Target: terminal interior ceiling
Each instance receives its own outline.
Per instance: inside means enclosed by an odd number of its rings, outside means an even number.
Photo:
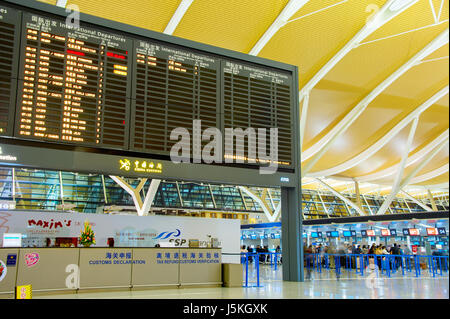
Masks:
[[[377,214],[379,206],[382,213],[392,213],[392,209],[415,210],[420,200],[432,210],[448,209],[449,154],[448,41],[449,8],[447,0],[396,0],[258,1],[232,1],[215,2],[199,0],[140,1],[40,0],[49,4],[77,9],[81,12],[194,41],[299,66],[299,87],[303,200],[304,218],[316,218],[330,214]],[[165,183],[163,188],[168,194],[164,200],[179,204],[173,185]],[[402,198],[397,204],[381,205],[390,194]],[[251,200],[245,199],[251,210],[257,210]],[[237,206],[226,204],[224,208],[240,210]],[[205,208],[219,207],[220,203],[210,203]],[[333,194],[333,200],[319,198]],[[196,185],[190,192],[201,192]]]

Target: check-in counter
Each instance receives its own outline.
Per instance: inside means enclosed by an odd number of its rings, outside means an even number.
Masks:
[[[33,292],[46,291],[86,291],[92,289],[158,287],[170,286],[213,285],[219,286],[222,284],[221,249],[205,248],[93,248],[32,248],[0,249],[0,260],[6,264],[7,259],[14,255],[14,263],[10,262],[0,283],[0,294],[14,294],[14,286],[31,284]]]

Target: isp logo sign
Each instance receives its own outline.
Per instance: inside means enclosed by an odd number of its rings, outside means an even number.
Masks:
[[[175,244],[175,246],[181,246],[187,242],[186,239],[176,238],[181,236],[181,232],[179,229],[175,229],[177,230],[170,232],[164,231],[166,232],[162,232],[152,239],[167,239],[169,238],[169,242],[174,242]],[[174,237],[172,238],[170,238],[170,237]]]

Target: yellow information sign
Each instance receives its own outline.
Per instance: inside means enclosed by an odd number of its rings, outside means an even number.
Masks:
[[[32,299],[32,285],[23,285],[21,286],[16,286],[16,299]]]

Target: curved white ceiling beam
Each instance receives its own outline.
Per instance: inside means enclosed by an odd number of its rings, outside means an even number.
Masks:
[[[429,153],[438,145],[449,138],[449,129],[447,129],[443,132],[435,139],[420,150],[409,157],[406,164],[406,167],[413,164]],[[377,180],[394,174],[398,168],[398,164],[395,165],[375,173],[357,177],[354,179],[360,182],[365,182]]]
[[[308,83],[303,86],[299,93],[300,101],[304,95],[308,94],[311,90],[335,65],[363,40],[386,23],[405,10],[417,2],[419,0],[388,0],[382,8],[375,13],[372,17],[355,36],[340,49],[338,53],[334,56],[312,77]]]
[[[305,176],[330,147],[338,137],[340,137],[361,114],[372,101],[396,80],[424,58],[449,42],[448,36],[449,34],[449,30],[448,28],[410,59],[392,74],[382,82],[370,93],[357,104],[334,128],[312,147],[302,153],[302,161],[306,160],[306,153],[311,154],[311,152],[307,153],[311,148],[318,149],[317,153],[314,154],[311,159],[302,169],[302,176]]]
[[[278,30],[285,25],[292,16],[302,7],[310,0],[290,0],[286,5],[282,11],[274,21],[271,25],[248,53],[250,55],[258,55],[263,48]]]
[[[342,134],[359,116],[372,101],[397,79],[426,57],[449,42],[448,35],[449,37],[449,30],[448,28],[426,46],[381,83],[349,112],[345,116],[345,117],[317,142],[302,153],[302,162],[303,162],[314,156],[317,156],[317,153],[322,154],[324,153],[323,149],[327,150],[334,140]],[[316,162],[321,155],[313,161]],[[314,166],[309,164],[309,167]]]
[[[163,33],[167,34],[172,35],[182,18],[190,6],[192,4],[193,0],[182,0],[174,14],[163,32]]]
[[[400,185],[401,185],[403,174],[406,164],[409,152],[410,152],[414,137],[417,126],[419,121],[418,115],[414,120],[411,126],[404,150],[402,156],[398,171],[397,173],[390,193],[383,203],[380,207],[376,214],[381,215],[385,213],[389,209],[390,205],[400,189],[401,189]]]
[[[406,116],[399,122],[386,134],[368,148],[354,157],[345,162],[331,168],[307,174],[308,177],[331,176],[347,170],[361,163],[376,153],[415,118],[449,92],[449,87],[448,85],[442,89]]]
[[[446,164],[442,166],[429,172],[416,177],[412,179],[410,183],[413,184],[421,183],[428,180],[432,179],[448,172],[449,170],[449,164]]]
[[[421,161],[412,171],[408,173],[408,174],[402,181],[400,185],[400,189],[408,185],[418,172],[422,170],[432,159],[435,155],[439,153],[442,149],[448,145],[449,141],[447,140],[440,144],[429,154],[423,159]]]

